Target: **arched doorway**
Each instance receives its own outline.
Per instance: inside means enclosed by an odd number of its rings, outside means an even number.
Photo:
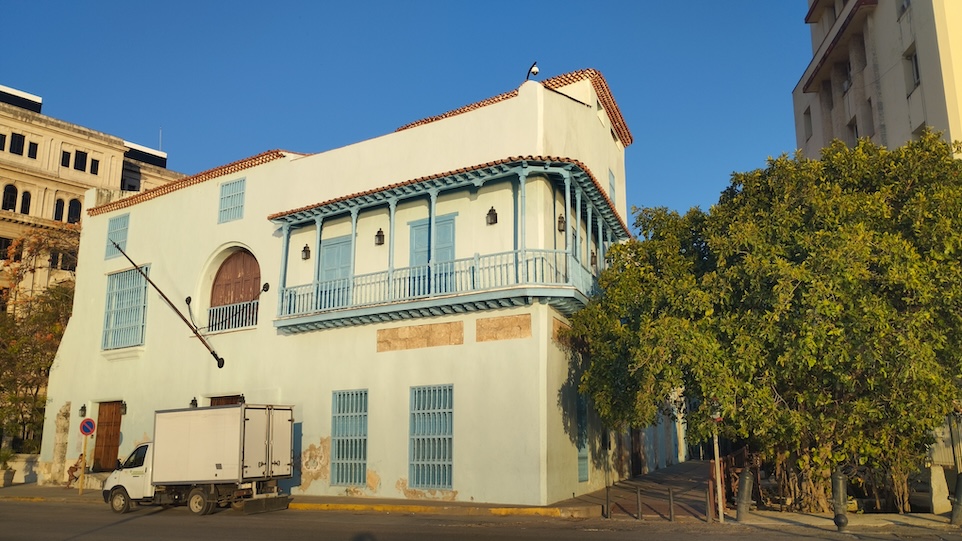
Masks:
[[[258,301],[261,290],[259,266],[255,257],[248,250],[239,250],[228,257],[220,266],[215,277],[211,290],[210,308],[208,316],[208,330],[215,331],[256,326],[257,322]]]

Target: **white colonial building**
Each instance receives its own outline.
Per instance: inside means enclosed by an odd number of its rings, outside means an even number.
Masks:
[[[631,446],[646,467],[685,459],[675,428],[650,430],[644,438],[608,437],[577,393],[567,354],[555,337],[567,317],[587,302],[609,246],[630,237],[626,222],[624,150],[632,137],[600,72],[585,70],[522,85],[517,90],[400,128],[395,133],[316,155],[271,151],[119,200],[106,191],[87,194],[74,313],[52,369],[41,459],[44,482],[58,483],[83,446],[77,426],[84,415],[99,421],[89,452],[98,468],[108,468],[151,435],[154,410],[239,401],[294,405],[299,470],[290,488],[294,494],[419,498],[540,505],[590,491],[630,474]],[[110,240],[117,244],[195,324],[223,362],[222,369],[202,343]]]

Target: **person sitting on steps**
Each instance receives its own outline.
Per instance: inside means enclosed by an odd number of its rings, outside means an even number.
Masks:
[[[68,479],[66,487],[67,489],[72,488],[71,486],[74,480],[79,480],[80,472],[84,467],[85,465],[84,455],[80,454],[76,462],[72,466],[68,468]]]

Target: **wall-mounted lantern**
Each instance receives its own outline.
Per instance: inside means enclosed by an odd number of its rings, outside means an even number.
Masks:
[[[79,416],[85,419],[87,412],[86,404],[82,404],[79,410]]]
[[[301,256],[302,260],[306,260],[310,259],[311,252],[309,246],[305,244],[301,252]]]
[[[240,394],[238,399],[238,403],[243,404],[246,402],[245,396],[242,394]]]
[[[197,397],[193,397],[189,404],[190,407],[193,408],[197,408],[198,406],[198,402],[196,398]]]
[[[376,246],[380,246],[384,244],[385,240],[385,235],[382,228],[379,228],[374,238]]]
[[[559,232],[565,232],[566,230],[566,220],[564,215],[563,214],[559,214],[557,222],[557,228]]]
[[[590,255],[590,264],[592,267],[596,267],[598,262],[598,258],[596,252],[592,251]]]
[[[493,206],[492,206],[486,215],[486,221],[487,225],[493,225],[498,223],[498,216],[496,211]]]
[[[122,401],[120,407],[120,411],[121,415],[126,415],[127,413],[127,405],[125,401]]]

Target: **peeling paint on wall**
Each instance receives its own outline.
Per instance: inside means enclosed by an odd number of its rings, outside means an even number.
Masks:
[[[481,342],[513,339],[530,338],[532,335],[531,322],[531,314],[523,314],[521,315],[481,318],[476,321],[476,341]]]
[[[301,453],[301,484],[299,488],[302,492],[306,491],[314,481],[325,479],[329,479],[330,469],[330,451],[331,437],[322,438],[318,444],[312,444]]]
[[[450,345],[460,345],[464,343],[464,326],[462,321],[455,322],[409,326],[377,330],[377,351],[381,352],[423,348]]]
[[[570,326],[557,318],[553,318],[552,333],[552,338],[556,343],[559,342],[559,334],[562,329],[569,329]]]
[[[405,498],[417,500],[453,501],[457,501],[458,491],[439,489],[417,489],[409,488],[407,479],[402,478],[397,481],[396,486],[397,490],[403,494]]]
[[[345,495],[359,497],[373,495],[377,493],[379,489],[381,481],[379,474],[372,470],[368,469],[366,473],[366,486],[357,486],[347,487],[345,490]]]

